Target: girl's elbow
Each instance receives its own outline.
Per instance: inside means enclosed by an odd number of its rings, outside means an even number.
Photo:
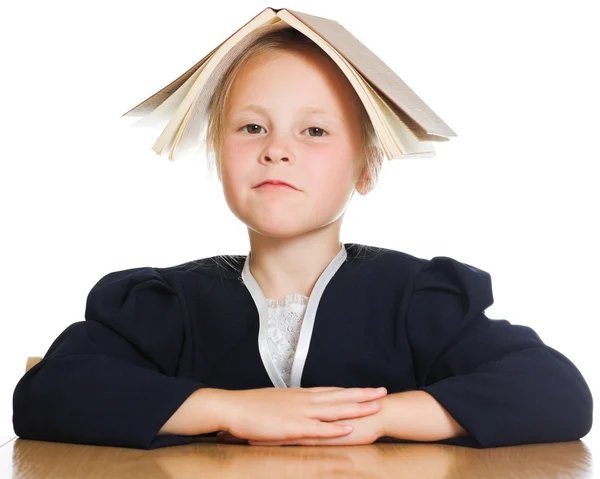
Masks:
[[[576,426],[576,435],[578,439],[587,435],[591,430],[593,423],[593,397],[591,391],[586,383],[584,382],[579,393],[580,398],[578,402],[576,402],[572,405],[574,418],[573,422]]]

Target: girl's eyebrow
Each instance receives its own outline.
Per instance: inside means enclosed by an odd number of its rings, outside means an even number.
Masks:
[[[344,120],[336,114],[329,112],[325,109],[307,106],[300,109],[301,112],[307,113],[311,113],[324,114],[337,121],[342,124],[344,124]],[[268,115],[269,110],[259,105],[255,104],[250,104],[237,111],[239,112],[248,111],[254,111],[261,114]]]
[[[266,114],[268,113],[267,109],[266,109],[259,105],[254,104],[250,104],[240,109],[239,108],[238,112],[249,111],[254,111],[262,114]]]

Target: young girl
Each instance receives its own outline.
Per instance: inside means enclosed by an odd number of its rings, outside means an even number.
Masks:
[[[355,190],[365,196],[376,184],[383,156],[367,113],[351,85],[332,60],[310,40],[291,28],[266,34],[242,52],[214,93],[209,109],[207,144],[212,148],[228,208],[247,226],[251,247],[248,255],[215,256],[170,267],[140,267],[108,273],[89,291],[84,320],[69,325],[53,343],[42,360],[24,375],[14,390],[14,429],[21,438],[148,449],[185,443],[223,431],[222,439],[258,445],[292,444],[313,445],[369,444],[376,440],[423,441],[479,447],[576,440],[586,435],[592,426],[592,396],[584,378],[569,359],[544,343],[531,328],[485,317],[484,311],[493,303],[490,274],[446,256],[426,260],[398,251],[339,241],[343,214]]]

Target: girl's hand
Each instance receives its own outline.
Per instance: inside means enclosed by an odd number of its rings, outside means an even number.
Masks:
[[[381,437],[385,435],[381,414],[375,414],[353,419],[350,421],[345,420],[333,422],[329,424],[345,424],[349,423],[354,426],[354,430],[349,434],[343,436],[323,438],[317,437],[305,437],[280,441],[270,441],[248,440],[232,435],[227,432],[219,433],[218,437],[219,441],[230,443],[246,444],[262,446],[301,445],[327,446],[340,445],[364,445],[371,444]]]
[[[224,395],[221,403],[224,410],[223,415],[227,420],[222,429],[238,440],[259,441],[286,441],[310,438],[332,438],[349,435],[354,431],[343,427],[349,422],[344,419],[368,417],[379,412],[381,405],[378,400],[388,395],[386,389],[364,388],[316,387],[314,388],[266,388],[246,390],[230,390]],[[363,427],[361,433],[356,435],[364,440],[373,435],[374,431],[368,433],[365,423],[357,423]],[[370,421],[369,425],[374,426],[375,421]]]

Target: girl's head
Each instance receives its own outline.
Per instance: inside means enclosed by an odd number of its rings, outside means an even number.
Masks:
[[[214,158],[227,203],[233,213],[249,227],[268,236],[292,236],[327,225],[341,217],[355,190],[365,196],[376,184],[383,159],[383,155],[367,112],[352,86],[333,60],[307,37],[292,28],[284,28],[264,34],[241,52],[234,63],[225,73],[210,102],[208,111],[207,144],[208,154]],[[297,189],[267,189],[254,187],[266,179],[283,180]]]

